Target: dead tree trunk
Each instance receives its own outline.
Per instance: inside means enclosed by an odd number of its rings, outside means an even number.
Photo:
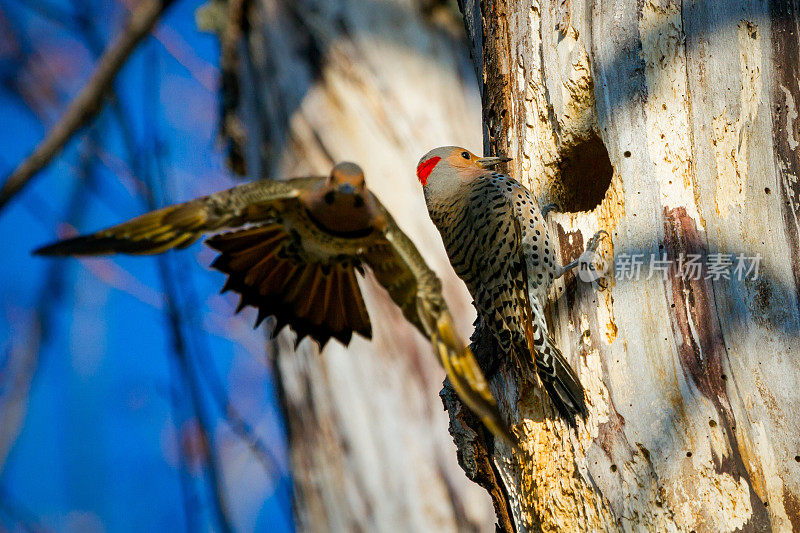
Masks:
[[[566,261],[581,251],[586,237],[603,228],[612,235],[602,248],[605,259],[616,258],[617,276],[604,291],[573,279],[549,313],[555,340],[577,369],[588,394],[591,416],[577,431],[568,431],[537,390],[520,389],[511,370],[502,367],[492,382],[507,414],[523,437],[525,455],[497,446],[489,461],[464,462],[466,473],[491,489],[504,529],[563,531],[633,530],[638,531],[800,531],[800,306],[800,160],[797,104],[800,100],[800,19],[797,2],[732,0],[647,0],[643,1],[535,0],[531,2],[462,0],[462,8],[482,85],[485,150],[514,156],[511,171],[545,201],[558,201],[565,210],[550,222]],[[757,277],[715,279],[710,269],[715,254],[761,256]],[[451,418],[462,457],[483,457],[489,447],[468,430],[469,418]],[[677,266],[682,255],[700,254],[705,267],[699,280]],[[640,254],[646,262],[638,279],[623,277],[621,261]],[[648,273],[651,255],[661,260],[664,253],[670,265],[668,273]]]
[[[480,102],[457,11],[430,8],[417,1],[375,1],[255,0],[243,6],[241,0],[228,0],[226,20],[242,19],[243,39],[235,27],[216,27],[223,37],[223,99],[224,131],[231,144],[232,164],[253,176],[286,176],[327,173],[335,161],[354,160],[364,167],[368,183],[426,255],[445,282],[446,294],[466,336],[473,316],[466,293],[448,265],[437,233],[429,221],[414,173],[417,159],[434,145],[453,142],[480,145]],[[488,530],[493,514],[489,498],[462,474],[447,427],[447,416],[438,395],[444,375],[428,342],[413,330],[377,284],[363,279],[375,340],[355,339],[347,349],[333,341],[321,353],[307,340],[296,351],[289,337],[281,335],[274,346],[274,368],[287,420],[296,500],[296,518],[301,531],[429,531]]]

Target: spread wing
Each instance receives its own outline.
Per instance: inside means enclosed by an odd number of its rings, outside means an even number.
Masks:
[[[405,317],[429,338],[452,385],[461,399],[482,421],[490,431],[515,446],[517,441],[498,410],[495,399],[490,390],[486,379],[472,352],[456,334],[452,317],[441,292],[441,281],[428,266],[411,240],[397,225],[386,209],[375,198],[374,200],[381,211],[384,239],[376,239],[375,243],[364,251],[363,258],[374,273],[379,283],[386,289],[393,300],[402,310]]]
[[[406,234],[402,232],[386,209],[373,196],[372,198],[380,213],[381,220],[378,225],[382,231],[383,238],[376,238],[363,253],[363,260],[372,270],[380,284],[386,289],[393,300],[401,309],[405,317],[424,335],[429,336],[435,331],[438,317],[446,308],[441,289],[441,282],[434,272],[430,269],[413,243]]]
[[[276,332],[289,324],[297,334],[297,342],[310,335],[322,347],[333,337],[348,345],[354,331],[367,338],[371,338],[371,323],[354,273],[360,262],[357,258],[344,256],[327,261],[314,261],[313,256],[301,253],[302,242],[282,224],[281,213],[299,207],[296,203],[301,192],[319,186],[326,178],[312,177],[281,181],[259,180],[187,202],[163,208],[93,234],[63,240],[36,250],[39,255],[98,255],[115,253],[152,254],[188,246],[204,234],[227,228],[236,229],[210,237],[205,243],[221,253],[211,266],[229,275],[222,292],[234,289],[241,297],[237,313],[248,304],[258,309],[257,325],[268,316],[276,317]]]
[[[320,177],[309,177],[282,181],[270,180],[260,180],[240,185],[236,187],[187,202],[170,206],[142,215],[131,220],[90,235],[80,236],[56,242],[38,249],[34,253],[40,255],[103,255],[115,253],[138,254],[156,254],[174,248],[183,248],[189,246],[205,233],[267,219],[274,215],[280,202],[295,201],[302,190],[319,184],[326,178]]]

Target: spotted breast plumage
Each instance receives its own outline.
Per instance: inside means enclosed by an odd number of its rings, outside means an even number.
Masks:
[[[544,218],[528,190],[510,176],[496,172],[491,169],[508,158],[480,158],[460,147],[443,147],[431,151],[421,159],[418,169],[431,219],[440,231],[451,263],[470,291],[480,320],[489,327],[503,353],[516,356],[524,369],[532,362],[554,405],[568,422],[574,422],[574,415],[587,416],[584,392],[577,375],[558,349],[548,333],[543,305],[554,280],[575,266],[576,261],[563,267],[558,264],[555,247],[548,234]],[[597,233],[586,248],[595,249],[602,233]]]

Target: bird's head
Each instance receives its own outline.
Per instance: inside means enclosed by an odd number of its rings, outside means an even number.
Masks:
[[[502,162],[511,161],[509,157],[480,157],[464,148],[453,146],[446,146],[433,149],[420,159],[417,169],[417,176],[425,191],[426,197],[433,196],[448,196],[458,189],[462,184],[470,182],[480,176],[485,174]]]
[[[364,173],[360,166],[351,162],[340,162],[333,167],[328,177],[317,187],[304,191],[300,196],[300,200],[315,223],[321,226],[326,230],[332,232],[351,232],[371,229],[371,222],[373,201],[366,187]]]
[[[365,180],[363,171],[359,165],[351,162],[340,162],[334,166],[328,178],[328,186],[338,193],[351,195],[364,193],[365,185]]]

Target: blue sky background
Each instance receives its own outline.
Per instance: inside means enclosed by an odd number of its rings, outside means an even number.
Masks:
[[[225,166],[217,135],[218,44],[214,36],[197,31],[194,14],[200,0],[181,0],[171,8],[155,35],[140,46],[117,80],[117,106],[109,106],[0,216],[0,424],[2,441],[14,426],[9,405],[25,407],[25,418],[6,458],[0,441],[0,529],[78,531],[224,530],[223,513],[235,529],[281,531],[293,530],[289,505],[291,491],[284,432],[267,363],[263,331],[251,329],[255,312],[249,309],[234,317],[235,297],[217,294],[225,277],[208,268],[214,254],[199,243],[184,251],[167,253],[161,266],[171,274],[186,363],[177,356],[158,260],[149,257],[79,260],[51,260],[30,256],[31,250],[75,228],[87,233],[145,212],[147,190],[158,204],[178,202],[235,184]],[[33,148],[89,77],[96,55],[128,15],[126,3],[90,0],[0,0],[0,176],[3,180]],[[260,443],[256,453],[222,416],[225,395]],[[197,411],[209,430],[210,448],[199,439]]]

